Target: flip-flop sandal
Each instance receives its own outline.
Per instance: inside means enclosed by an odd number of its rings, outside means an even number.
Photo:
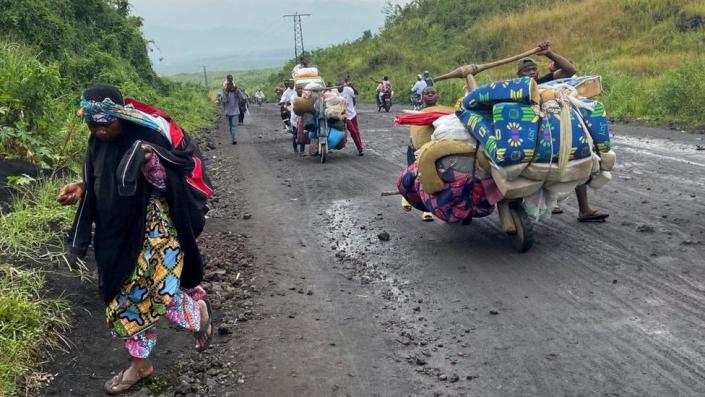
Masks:
[[[564,213],[564,212],[561,207],[557,206],[552,209],[552,214],[560,214]]]
[[[113,381],[114,377],[106,381],[104,385],[104,391],[109,395],[119,395],[135,391],[138,388],[147,380],[151,377],[151,374],[138,379],[129,381],[123,380],[124,372],[126,371],[122,370],[117,376],[117,383],[113,385]],[[127,385],[128,387],[124,389],[118,390],[113,390],[113,386],[121,386],[122,385]]]
[[[425,222],[430,222],[434,220],[432,213],[428,212],[423,212],[422,215],[422,220]]]
[[[606,218],[610,215],[606,213],[602,213],[596,210],[590,214],[590,215],[582,217],[578,217],[578,221],[580,222],[584,222],[589,223],[589,222],[596,223],[605,222]]]
[[[409,212],[412,210],[412,207],[410,203],[404,198],[402,198],[401,201],[401,206],[404,211]]]
[[[213,327],[213,322],[212,309],[209,301],[204,299],[206,305],[209,318],[208,322],[203,330],[203,328],[194,334],[197,340],[198,341],[203,340],[204,335],[206,338],[201,346],[196,349],[198,352],[202,352],[206,350],[210,345],[213,335],[214,328]],[[210,333],[208,332],[208,328],[210,328]]]

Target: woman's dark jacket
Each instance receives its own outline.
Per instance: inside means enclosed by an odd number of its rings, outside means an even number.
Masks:
[[[68,242],[72,253],[83,258],[91,241],[91,229],[94,224],[93,243],[99,276],[99,286],[101,294],[106,304],[116,297],[124,281],[128,278],[135,267],[144,242],[147,205],[153,189],[140,174],[145,155],[140,147],[142,143],[152,146],[166,170],[166,189],[163,193],[169,206],[169,214],[178,234],[178,239],[184,254],[184,265],[181,277],[181,286],[185,288],[196,287],[203,279],[202,260],[195,240],[203,229],[205,220],[203,202],[195,199],[192,191],[185,182],[184,175],[189,175],[194,167],[193,154],[198,152],[197,145],[187,141],[184,150],[172,150],[170,142],[157,131],[122,120],[123,132],[112,142],[103,142],[91,135],[83,166],[83,178],[85,192],[76,215]]]

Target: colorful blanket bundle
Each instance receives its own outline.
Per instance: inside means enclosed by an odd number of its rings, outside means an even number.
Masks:
[[[540,94],[536,82],[532,79],[528,77],[523,77],[509,80],[503,80],[484,85],[476,88],[465,97],[462,102],[462,108],[465,110],[478,111],[492,111],[495,104],[506,102],[513,102],[531,105],[540,103]]]
[[[436,193],[426,193],[418,180],[416,162],[401,173],[397,179],[397,186],[399,191],[413,207],[421,211],[431,212],[438,218],[448,223],[458,223],[466,220],[488,216],[494,211],[495,206],[487,200],[482,180],[478,178],[473,179],[463,174],[454,175],[452,182],[446,182],[441,190]]]
[[[595,144],[600,154],[606,153],[611,150],[611,142],[609,132],[609,125],[604,105],[600,102],[589,99],[582,99],[581,102],[592,107],[592,110],[585,108],[580,108],[580,113],[583,119],[587,129],[592,137]]]
[[[611,172],[616,157],[611,149],[608,120],[602,103],[591,98],[600,94],[602,89],[600,76],[586,76],[558,80],[545,84],[537,85],[533,79],[525,78],[496,82],[479,87],[467,94],[458,107],[456,114],[471,134],[481,143],[482,149],[492,163],[491,172],[493,179],[504,198],[530,198],[536,195],[553,202],[565,196],[575,185],[587,182],[596,189],[611,179]]]
[[[542,119],[538,103],[540,97],[536,83],[528,77],[514,80],[497,82],[479,87],[466,96],[456,114],[475,138],[481,142],[491,160],[499,167],[532,162],[544,163],[557,162],[560,144],[561,113],[559,108],[558,113],[547,112]],[[571,134],[570,161],[591,156],[589,133],[592,125],[596,130],[603,127],[598,144],[609,147],[609,137],[604,116],[604,107],[598,102],[584,99],[594,106],[592,112],[582,107],[579,111],[572,107],[569,111]],[[585,117],[591,118],[586,123]]]

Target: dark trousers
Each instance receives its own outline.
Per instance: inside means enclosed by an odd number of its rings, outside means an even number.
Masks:
[[[305,144],[301,144],[297,144],[297,132],[298,132],[297,127],[293,126],[292,128],[292,132],[293,138],[292,143],[294,151],[297,152],[297,145],[298,145],[298,152],[303,153],[305,149]]]
[[[411,144],[408,145],[407,154],[407,165],[409,166],[415,162],[416,161],[415,154],[415,149]]]

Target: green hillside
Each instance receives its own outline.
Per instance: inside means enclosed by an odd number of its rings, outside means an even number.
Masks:
[[[207,74],[209,89],[220,89],[223,81],[228,74],[232,74],[237,85],[245,89],[252,94],[258,89],[265,89],[267,86],[267,80],[272,74],[278,72],[281,68],[265,68],[262,69],[239,71],[217,70],[219,71],[208,71]],[[203,72],[195,72],[193,73],[181,73],[166,77],[167,79],[179,82],[200,84],[203,87],[205,80]]]
[[[398,101],[408,101],[408,91],[416,75],[427,68],[433,76],[443,74],[462,64],[487,62],[519,53],[544,40],[551,40],[553,50],[569,58],[578,66],[579,74],[599,74],[603,76],[605,89],[603,97],[613,118],[674,122],[697,128],[705,128],[705,113],[701,111],[705,95],[705,3],[701,0],[498,0],[490,2],[475,0],[416,0],[405,6],[388,7],[386,24],[379,34],[366,33],[356,41],[313,51],[309,60],[318,66],[326,79],[349,75],[356,81],[365,100],[372,101],[374,86],[370,79],[388,75],[394,85]],[[451,103],[462,94],[462,82],[439,82],[439,88],[446,103]],[[480,82],[515,76],[514,65],[509,65],[478,75]],[[293,65],[293,59],[281,72],[271,78],[270,85],[281,84]],[[541,70],[546,71],[548,60],[538,59]]]

